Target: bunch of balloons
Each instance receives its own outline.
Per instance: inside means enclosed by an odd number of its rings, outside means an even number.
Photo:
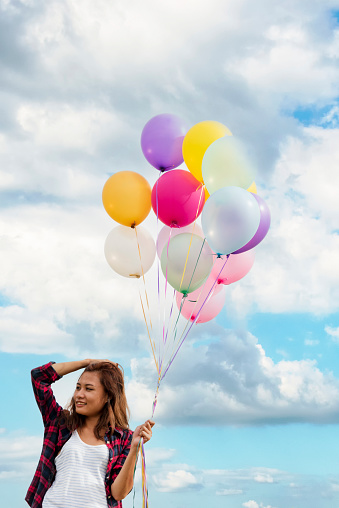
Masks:
[[[164,293],[166,299],[167,285],[173,286],[173,297],[168,319],[164,316],[162,331],[154,341],[152,319],[147,317],[148,297],[145,288],[145,306],[140,293],[140,299],[158,377],[152,415],[154,415],[160,385],[193,325],[211,320],[222,310],[225,300],[225,286],[240,280],[248,273],[254,262],[254,248],[266,235],[270,225],[270,212],[264,200],[257,195],[252,165],[243,148],[227,127],[217,121],[203,121],[190,128],[179,117],[169,114],[154,116],[145,126],[141,136],[141,148],[146,159],[160,173],[153,189],[142,175],[131,171],[124,171],[113,174],[104,185],[102,197],[105,210],[119,224],[109,234],[105,243],[105,256],[112,269],[122,276],[145,280],[144,274],[151,268],[157,253],[158,257],[158,273],[159,317],[160,313],[160,266],[164,277]],[[159,222],[164,223],[155,242],[150,233],[140,225],[152,210],[156,214],[158,230]],[[143,493],[143,507],[148,508],[145,459],[141,442]],[[178,323],[181,315],[186,323],[184,330],[179,334]],[[174,319],[173,305],[175,301],[178,308],[178,317]],[[177,169],[185,161],[188,170]],[[196,223],[200,214],[202,227]]]
[[[270,227],[270,212],[264,200],[257,195],[252,164],[243,147],[226,126],[216,121],[202,121],[189,129],[184,121],[175,115],[164,114],[153,117],[145,126],[141,135],[141,147],[146,160],[160,172],[153,189],[142,175],[131,171],[117,172],[107,180],[103,190],[103,204],[108,214],[120,224],[109,233],[105,243],[105,256],[112,269],[123,276],[140,278],[151,268],[157,252],[166,282],[176,290],[176,300],[180,314],[193,323],[199,323],[211,320],[222,310],[225,300],[225,286],[238,281],[248,273],[254,262],[254,247],[262,241]],[[163,226],[155,242],[149,232],[140,225],[152,209]],[[184,161],[189,171],[177,169]],[[201,215],[202,229],[197,223],[197,218]]]

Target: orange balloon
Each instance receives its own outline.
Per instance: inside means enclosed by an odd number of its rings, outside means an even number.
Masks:
[[[103,188],[102,197],[104,207],[109,216],[117,222],[123,225],[131,227],[138,225],[147,217],[151,209],[151,188],[147,180],[138,173],[130,171],[122,171],[114,174],[108,179]]]

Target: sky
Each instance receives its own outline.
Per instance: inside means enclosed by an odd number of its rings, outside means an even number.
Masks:
[[[117,276],[108,265],[102,252],[106,236],[116,225],[102,207],[101,192],[107,178],[119,170],[138,171],[153,185],[159,175],[141,154],[140,137],[145,123],[156,114],[178,114],[190,127],[205,119],[223,122],[246,147],[256,169],[257,192],[268,203],[272,218],[269,234],[257,248],[254,266],[244,279],[226,288],[226,305],[215,320],[193,327],[160,387],[152,441],[145,447],[150,507],[273,508],[339,508],[338,424],[339,420],[339,207],[338,203],[339,171],[339,0],[275,0],[145,1],[0,0],[0,331],[1,400],[0,431],[0,492],[6,508],[25,508],[24,497],[39,458],[43,429],[30,384],[30,369],[51,361],[68,361],[86,358],[111,358],[124,366],[132,428],[150,416],[157,379],[139,299],[140,282]],[[64,377],[53,388],[62,405],[70,398],[79,372]],[[152,312],[157,313],[155,275],[151,273],[147,282]],[[136,474],[135,506],[141,506],[140,471]],[[144,224],[155,238],[157,222],[150,214]],[[123,502],[126,508],[134,506],[131,495]]]

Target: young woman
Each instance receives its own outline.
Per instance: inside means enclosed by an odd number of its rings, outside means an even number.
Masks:
[[[87,360],[62,363],[50,363],[32,370],[32,381],[35,397],[43,419],[45,429],[42,452],[35,475],[26,495],[26,501],[33,508],[93,508],[122,507],[121,500],[125,498],[132,488],[138,445],[141,437],[146,442],[151,438],[154,422],[148,420],[132,432],[128,427],[128,408],[125,394],[123,373],[119,365],[108,360]],[[74,394],[68,407],[64,410],[56,401],[50,385],[64,375],[85,368],[78,381]]]

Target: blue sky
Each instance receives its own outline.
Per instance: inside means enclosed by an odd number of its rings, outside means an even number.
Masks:
[[[337,0],[235,1],[212,0],[206,5],[190,1],[98,2],[66,0],[0,0],[0,105],[0,363],[1,367],[0,466],[0,491],[7,508],[21,508],[38,459],[42,437],[42,425],[30,386],[30,369],[51,360],[64,361],[88,357],[110,357],[124,366],[133,426],[150,416],[156,378],[135,282],[117,276],[107,264],[103,252],[104,239],[115,225],[103,209],[100,192],[108,176],[119,170],[139,171],[152,185],[158,176],[142,155],[140,144],[141,129],[151,117],[164,112],[180,115],[190,126],[207,119],[223,122],[247,147],[256,167],[258,192],[268,203],[273,218],[269,234],[257,248],[254,266],[245,278],[227,288],[225,308],[214,321],[193,328],[161,386],[153,438],[147,449],[150,506],[232,508],[331,508],[339,504],[338,430],[339,416],[339,280],[338,257],[339,71],[339,4]],[[55,385],[56,396],[63,405],[71,395],[77,374],[67,376]],[[155,270],[147,278],[152,310],[157,315]],[[144,224],[155,237],[157,222],[150,216]],[[140,506],[141,489],[137,479],[136,506]],[[123,505],[132,508],[131,495]]]

